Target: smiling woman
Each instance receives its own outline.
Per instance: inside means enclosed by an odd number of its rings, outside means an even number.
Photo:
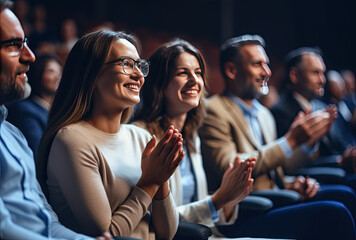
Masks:
[[[251,172],[254,164],[254,159],[249,159],[242,163],[237,158],[233,166],[226,173],[219,189],[210,197],[208,193],[206,177],[203,167],[203,161],[200,150],[200,139],[197,132],[204,115],[203,94],[204,90],[206,69],[204,59],[200,51],[186,41],[180,39],[164,44],[154,52],[150,59],[152,69],[142,91],[143,101],[143,107],[136,118],[135,124],[148,130],[159,137],[163,137],[165,127],[173,123],[184,135],[185,140],[183,147],[187,153],[178,169],[170,179],[171,190],[177,205],[180,216],[183,221],[200,223],[210,226],[233,223],[237,217],[236,205],[246,197],[250,191],[252,186]]]
[[[169,190],[167,181],[181,161],[184,155],[182,149],[182,135],[170,125],[160,143],[146,131],[131,125],[123,124],[129,116],[130,109],[140,101],[139,93],[148,72],[148,63],[139,57],[137,42],[133,36],[122,32],[99,31],[86,35],[77,42],[70,53],[63,71],[63,76],[51,109],[48,126],[40,145],[38,156],[38,176],[42,186],[49,196],[50,202],[64,225],[89,235],[96,235],[103,231],[110,231],[113,235],[128,236],[144,239],[171,239],[175,234],[178,224],[178,218]]]

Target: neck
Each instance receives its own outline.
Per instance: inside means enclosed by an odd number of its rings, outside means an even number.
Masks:
[[[254,106],[253,105],[252,101],[254,100],[250,99],[242,99],[241,97],[241,99],[244,103],[250,107]]]
[[[187,113],[181,113],[183,114],[179,114],[172,117],[173,116],[169,116],[171,121],[171,124],[173,124],[175,128],[179,130],[179,132],[181,132],[184,126],[187,115]]]
[[[293,90],[303,97],[309,102],[314,98],[311,97],[307,95],[309,94],[306,94],[302,91],[298,89]]]
[[[248,99],[242,96],[241,95],[239,91],[235,88],[229,88],[228,91],[237,97],[247,105],[251,107],[252,105],[252,103],[253,99]]]
[[[52,94],[41,94],[41,96],[39,96],[51,106],[53,102],[54,95]]]
[[[121,123],[122,111],[120,113],[114,114],[109,113],[105,112],[99,112],[94,110],[92,115],[88,120],[87,118],[87,122],[96,128],[104,132],[113,134],[119,132],[120,127]]]

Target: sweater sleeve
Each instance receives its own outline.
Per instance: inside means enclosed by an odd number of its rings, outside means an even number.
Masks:
[[[110,204],[99,169],[100,164],[98,160],[100,153],[95,147],[89,146],[87,142],[79,138],[75,133],[69,134],[70,130],[62,129],[57,135],[53,142],[49,157],[48,170],[56,179],[64,197],[68,204],[74,216],[84,233],[93,236],[101,235],[102,232],[107,231],[116,236],[129,236],[136,227],[146,213],[151,202],[151,198],[142,190],[136,186],[117,209],[111,209]],[[117,191],[121,191],[118,187]]]
[[[155,230],[157,239],[173,239],[178,227],[179,221],[179,217],[171,192],[165,199],[161,200],[152,200],[152,217],[153,223]]]

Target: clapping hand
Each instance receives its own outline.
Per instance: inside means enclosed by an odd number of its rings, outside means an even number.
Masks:
[[[228,168],[225,172],[222,180],[220,188],[212,195],[212,200],[217,210],[219,209],[229,203],[229,204],[234,206],[243,200],[252,190],[253,180],[251,177],[252,170],[254,166],[256,161],[256,157],[251,157],[243,162],[242,162],[238,156],[237,156],[232,164]]]
[[[183,141],[182,136],[173,126],[170,126],[163,137],[156,146],[157,139],[154,135],[146,146],[142,154],[142,162],[141,167],[142,171],[142,175],[137,185],[152,197],[152,199],[160,186],[169,179],[169,178],[174,172],[180,163],[184,156],[184,152],[182,148]]]

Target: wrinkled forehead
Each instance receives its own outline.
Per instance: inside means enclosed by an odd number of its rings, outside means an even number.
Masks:
[[[24,32],[20,23],[18,19],[15,15],[11,10],[7,8],[0,12],[0,41],[3,41],[15,38],[19,38],[23,39],[25,36],[24,37]]]

